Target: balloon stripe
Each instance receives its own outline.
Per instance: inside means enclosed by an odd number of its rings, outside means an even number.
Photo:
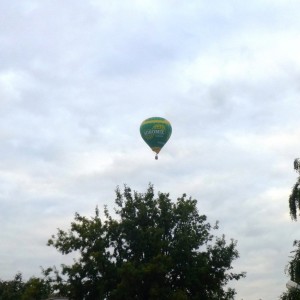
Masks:
[[[141,124],[143,125],[150,124],[162,123],[161,124],[171,125],[170,124],[167,120],[160,120],[154,119],[156,120],[151,120],[145,121]]]

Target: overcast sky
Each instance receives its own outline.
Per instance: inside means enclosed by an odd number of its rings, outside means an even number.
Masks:
[[[180,1],[176,0],[35,0],[1,0],[0,6],[0,279],[11,279],[20,270],[26,279],[33,275],[41,277],[40,266],[46,267],[70,261],[45,245],[58,226],[67,230],[75,212],[92,217],[96,205],[113,207],[115,187],[126,183],[134,190],[145,192],[149,182],[153,183],[156,191],[169,192],[174,200],[184,193],[198,200],[199,211],[207,216],[210,223],[220,220],[220,229],[216,234],[237,240],[240,257],[234,264],[235,272],[246,271],[248,277],[233,284],[237,291],[237,300],[275,300],[284,291],[288,277],[284,272],[295,239],[299,238],[299,222],[292,222],[289,216],[288,197],[298,176],[293,170],[293,160],[300,155],[300,2],[296,0],[255,0],[251,1],[199,0]],[[165,117],[172,123],[173,135],[156,161],[153,153],[140,137],[139,126],[144,119],[155,116]]]

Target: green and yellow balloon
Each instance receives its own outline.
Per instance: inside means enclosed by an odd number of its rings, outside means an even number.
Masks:
[[[156,154],[155,159],[158,159],[158,154],[169,139],[171,135],[172,131],[172,129],[171,125],[169,121],[163,118],[159,117],[153,117],[147,119],[143,121],[140,127],[140,133],[143,139],[148,145]]]

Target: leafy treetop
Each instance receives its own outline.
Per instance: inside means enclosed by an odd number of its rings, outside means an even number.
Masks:
[[[232,262],[239,257],[236,247],[236,241],[225,242],[225,236],[216,237],[211,233],[211,229],[218,229],[217,224],[214,228],[208,223],[205,215],[200,215],[197,208],[197,201],[184,195],[175,202],[171,201],[168,193],[160,193],[155,197],[153,186],[150,185],[145,193],[132,192],[129,187],[125,186],[123,191],[116,189],[115,209],[116,217],[112,216],[106,207],[104,211],[105,218],[101,218],[97,207],[93,217],[87,218],[77,213],[68,231],[58,229],[57,234],[52,236],[47,245],[55,247],[61,254],[77,253],[77,258],[72,265],[62,265],[59,272],[56,267],[45,269],[44,273],[55,289],[61,294],[75,300],[90,299],[124,299],[156,299],[192,299],[211,300],[234,299],[235,290],[227,287],[228,281],[241,279],[246,274],[232,272]]]

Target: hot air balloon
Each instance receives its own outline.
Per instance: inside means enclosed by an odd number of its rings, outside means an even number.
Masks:
[[[172,131],[172,128],[170,122],[163,118],[159,117],[153,117],[147,119],[143,121],[140,127],[140,133],[143,139],[148,145],[156,154],[155,159],[158,159],[158,154],[163,147],[169,139],[171,135]]]

